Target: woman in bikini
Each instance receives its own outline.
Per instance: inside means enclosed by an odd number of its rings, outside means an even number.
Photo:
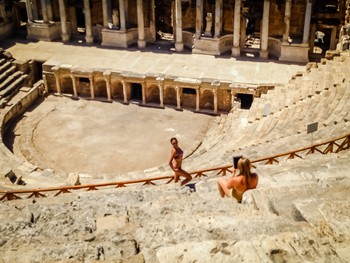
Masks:
[[[174,172],[174,180],[176,184],[179,180],[180,176],[182,176],[186,178],[185,180],[181,182],[181,185],[184,185],[192,180],[192,176],[181,168],[183,157],[184,152],[182,150],[178,145],[178,140],[174,137],[170,139],[170,143],[172,144],[171,155],[169,163],[169,165]]]
[[[222,197],[226,196],[235,198],[240,203],[241,203],[244,192],[249,189],[253,189],[257,187],[258,183],[258,175],[255,173],[251,173],[251,164],[248,158],[240,158],[238,162],[238,166],[239,174],[235,177],[236,171],[234,167],[232,172],[233,176],[228,179],[222,177],[218,178],[217,183],[218,189],[221,196]]]

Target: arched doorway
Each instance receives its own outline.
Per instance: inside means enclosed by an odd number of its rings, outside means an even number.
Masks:
[[[61,83],[61,91],[62,93],[71,94],[73,95],[74,93],[73,88],[73,84],[72,80],[70,76],[64,76],[63,78],[62,76]]]
[[[151,103],[160,104],[160,94],[159,87],[156,85],[151,85],[147,90],[147,103]]]
[[[214,95],[212,91],[208,90],[204,90],[201,95],[200,104],[200,109],[210,110],[214,110]]]
[[[142,102],[142,85],[139,83],[131,83],[130,92],[130,100],[135,101]]]
[[[164,92],[164,104],[169,105],[176,106],[177,104],[177,100],[176,91],[174,87],[168,86],[170,87],[165,87]]]
[[[113,81],[112,79],[111,86],[111,95],[112,99],[120,100],[124,100],[123,87],[122,83],[119,81]]]
[[[103,98],[105,99],[107,98],[107,94],[106,83],[104,79],[102,80],[97,80],[95,83],[94,87],[95,97],[99,98]]]

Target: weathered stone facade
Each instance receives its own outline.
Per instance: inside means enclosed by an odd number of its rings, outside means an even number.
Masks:
[[[27,18],[19,17],[18,20],[26,20],[28,31],[28,39],[34,39],[50,41],[60,39],[65,42],[75,38],[84,37],[88,44],[95,42],[103,46],[125,48],[136,45],[141,49],[160,40],[166,40],[173,44],[176,51],[181,53],[186,46],[194,53],[217,55],[231,52],[232,56],[238,57],[247,53],[252,53],[262,58],[275,57],[281,61],[308,62],[313,54],[336,49],[341,28],[346,22],[346,14],[349,3],[345,0],[334,1],[308,0],[286,1],[276,0],[247,1],[199,0],[186,1],[178,0],[169,1],[143,0],[78,0],[74,1],[52,0],[45,1],[33,0],[26,2]],[[324,37],[320,40],[316,37],[320,34]]]

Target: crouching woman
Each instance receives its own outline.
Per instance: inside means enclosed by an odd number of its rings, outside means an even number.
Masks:
[[[217,179],[217,186],[221,197],[225,197],[225,195],[228,197],[232,197],[236,199],[240,203],[241,203],[244,192],[250,189],[256,188],[258,184],[258,175],[251,172],[251,164],[249,159],[245,158],[240,158],[238,162],[237,168],[240,174],[236,175],[236,170],[234,167],[232,172],[233,176],[229,179],[221,177]]]

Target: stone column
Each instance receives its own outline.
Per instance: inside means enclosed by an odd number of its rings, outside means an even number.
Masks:
[[[160,107],[164,107],[164,82],[163,84],[164,78],[158,77],[157,78],[156,80],[157,80],[160,93],[159,92],[160,100]]]
[[[306,6],[304,22],[303,38],[302,42],[304,43],[308,43],[309,39],[310,26],[312,10],[312,0],[306,0]]]
[[[235,92],[231,90],[231,111],[233,111],[235,107],[235,101],[236,93]]]
[[[107,1],[109,0],[102,0],[102,4],[103,20],[103,25],[106,29],[108,26],[108,5]]]
[[[33,22],[33,12],[31,4],[31,1],[29,0],[27,0],[25,4],[26,4],[26,9],[28,20],[28,22]]]
[[[126,87],[127,83],[123,80],[122,81],[123,91],[124,101],[123,101],[126,105],[128,103],[127,96],[127,85]]]
[[[286,0],[285,3],[285,7],[284,24],[283,42],[283,43],[287,43],[290,41],[288,41],[290,34],[290,28],[291,12],[292,0]]]
[[[245,16],[241,16],[241,25],[240,32],[241,30],[240,37],[240,48],[245,48],[246,40],[246,32],[247,18]]]
[[[143,83],[139,83],[141,84],[142,94],[142,104],[145,105],[146,103],[146,94],[145,89],[146,91],[145,82],[141,82]]]
[[[124,0],[119,0],[119,6],[120,22],[120,30],[125,31],[126,29],[126,20],[125,9]]]
[[[263,11],[263,16],[261,25],[260,44],[260,58],[267,59],[268,57],[268,49],[267,51],[268,46],[268,42],[269,24],[269,16],[270,4],[270,0],[264,0]]]
[[[0,13],[1,17],[5,20],[3,21],[6,22],[8,21],[8,18],[6,14],[5,7],[4,5],[0,4]]]
[[[196,91],[196,107],[195,111],[199,112],[200,108],[200,106],[199,108],[200,100],[199,87],[195,89]]]
[[[111,73],[112,72],[108,71],[103,73],[106,84],[107,98],[108,101],[112,101],[111,94],[111,84],[110,86]]]
[[[60,75],[58,71],[58,68],[53,68],[54,76],[55,76],[56,86],[57,92],[60,96],[62,94],[61,90],[60,79]]]
[[[90,87],[91,99],[94,99],[95,98],[94,87],[94,80],[93,76],[89,76]]]
[[[46,74],[43,74],[42,78],[43,76],[43,80],[46,93],[48,94],[49,90],[48,85],[47,78]]]
[[[85,19],[86,35],[85,39],[86,39],[87,44],[91,44],[93,43],[92,28],[91,15],[90,4],[89,0],[84,0],[84,11]]]
[[[51,0],[46,0],[47,9],[47,13],[48,19],[49,21],[53,21],[53,15],[52,4]]]
[[[46,2],[45,0],[41,0],[41,2],[42,14],[44,23],[49,23],[49,20],[47,11],[47,7]]]
[[[32,1],[32,8],[33,16],[33,20],[38,20],[39,18],[38,5],[37,1],[39,0],[31,0]],[[27,0],[29,1],[31,1],[29,0]]]
[[[177,109],[180,110],[181,110],[181,102],[180,91],[180,87],[178,86],[176,86],[176,90],[177,104]]]
[[[78,33],[77,24],[76,11],[76,7],[72,6],[74,7],[69,7],[68,11],[69,13],[70,22],[71,26],[72,34],[76,34]]]
[[[181,0],[175,0],[175,4],[176,28],[176,33],[175,50],[178,52],[182,52],[184,49],[183,39],[182,36],[182,13]]]
[[[240,19],[241,13],[241,0],[235,0],[234,13],[234,27],[233,42],[233,46],[231,51],[233,57],[237,57],[240,56],[240,23],[241,17]]]
[[[223,0],[216,0],[215,11],[215,27],[214,38],[219,38],[221,34],[222,22]]]
[[[60,16],[62,32],[61,37],[63,42],[67,42],[69,39],[68,33],[67,30],[67,18],[66,14],[65,1],[63,0],[59,0],[59,6]]]
[[[218,109],[217,94],[217,89],[215,89],[213,90],[214,98],[214,113],[217,113]]]
[[[337,41],[337,37],[336,39],[338,29],[337,26],[333,26],[331,30],[330,45],[330,50],[336,50]]]
[[[196,0],[196,31],[195,35],[196,39],[199,39],[201,35],[203,22],[203,0]]]
[[[311,30],[309,42],[309,53],[313,53],[314,51],[315,36],[316,28],[316,24],[312,24],[311,26]]]
[[[138,30],[138,47],[142,49],[143,47],[144,49],[146,45],[145,38],[145,34],[144,21],[143,4],[143,0],[137,0],[137,12]]]
[[[155,8],[152,8],[155,6],[155,2],[154,1],[156,0],[151,0],[151,4],[150,17],[150,32],[152,36],[152,38],[155,42],[156,40],[156,33],[155,16]]]
[[[78,98],[77,85],[77,78],[73,75],[71,73],[71,77],[73,86],[73,98]]]

